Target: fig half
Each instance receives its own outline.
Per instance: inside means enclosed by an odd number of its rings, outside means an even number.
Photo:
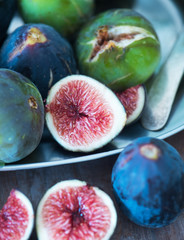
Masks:
[[[0,211],[0,239],[3,240],[25,240],[29,239],[30,236],[33,228],[34,220],[34,213],[32,205],[29,199],[21,192],[13,189],[11,191],[7,201],[3,207]]]
[[[61,181],[49,189],[42,198],[38,206],[36,218],[36,226],[38,238],[40,240],[59,240],[63,239],[84,240],[108,240],[113,233],[117,222],[117,214],[113,203],[110,197],[104,192],[98,188],[89,185],[84,182],[77,180],[69,180],[67,181]]]
[[[92,151],[101,147],[110,142],[115,137],[118,135],[125,125],[126,121],[126,113],[124,107],[116,96],[111,90],[101,83],[89,77],[81,75],[73,75],[62,79],[55,84],[51,89],[47,97],[46,114],[46,122],[49,130],[58,143],[68,150],[86,152]]]
[[[146,97],[146,90],[144,86],[145,85],[139,85],[132,87],[125,90],[121,92],[116,92],[116,94],[119,99],[123,105],[127,114],[127,118],[126,125],[127,126],[138,121],[141,116],[142,113],[145,105]]]

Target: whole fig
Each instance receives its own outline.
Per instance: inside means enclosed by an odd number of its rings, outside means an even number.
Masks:
[[[0,67],[10,69],[20,73],[29,78],[38,88],[44,100],[46,98],[49,90],[55,82],[66,76],[77,73],[76,64],[72,48],[68,41],[62,37],[59,33],[49,26],[44,24],[25,24],[19,27],[13,32],[9,36],[4,43],[1,49],[0,56]]]
[[[158,228],[169,224],[174,221],[183,208],[184,206],[184,162],[176,149],[163,140],[149,137],[142,137],[135,140],[125,148],[119,156],[112,170],[112,183],[115,195],[125,215],[132,221],[137,224],[145,227]]]
[[[121,91],[127,88],[141,84],[148,80],[148,79],[154,72],[158,65],[160,58],[160,43],[156,33],[151,23],[140,14],[130,9],[114,9],[98,15],[88,23],[80,32],[76,42],[76,49],[80,73],[88,75],[102,82],[115,91]]]
[[[0,69],[0,133],[0,160],[6,163],[9,163],[17,161],[27,156],[34,151],[40,142],[42,136],[44,124],[44,107],[42,99],[40,93],[34,84],[28,79],[22,75],[18,73],[11,70],[5,69]]]
[[[53,0],[55,1],[45,0],[30,1],[24,0],[18,0],[18,2],[20,13],[26,23],[42,23],[47,24],[53,27],[60,33],[65,37],[72,39],[74,35],[81,25],[92,16],[94,7],[94,0]]]

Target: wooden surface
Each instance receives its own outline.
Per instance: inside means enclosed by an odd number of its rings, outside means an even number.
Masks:
[[[115,203],[111,183],[111,174],[112,168],[117,158],[117,155],[113,156],[88,162],[84,162],[79,164],[75,164],[31,170],[26,170],[7,172],[0,172],[1,195],[0,196],[0,207],[1,209],[13,187],[23,192],[32,202],[35,212],[38,204],[41,198],[47,189],[61,180],[74,179],[74,178],[86,181],[90,184],[98,186],[110,195]],[[180,240],[184,240],[184,213],[179,216],[174,223],[170,224],[169,226],[158,229],[147,229],[136,225],[128,220],[121,212],[116,203],[115,204],[118,214],[118,223],[114,234],[111,240]],[[184,131],[183,131],[165,140],[176,148],[184,159]],[[30,239],[37,240],[35,227]]]

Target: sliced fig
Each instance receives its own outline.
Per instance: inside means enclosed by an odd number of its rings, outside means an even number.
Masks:
[[[0,212],[0,239],[3,240],[25,240],[29,239],[30,236],[33,228],[34,218],[34,213],[32,205],[29,199],[21,192],[13,189],[10,193],[10,195],[7,200],[7,201]]]
[[[123,105],[125,109],[127,116],[126,126],[132,123],[135,123],[140,117],[143,111],[145,105],[146,95],[146,91],[144,86],[142,85],[139,85],[132,87],[125,90],[121,92],[116,92],[116,94],[119,99]]]
[[[60,240],[65,239],[80,240],[108,240],[113,233],[117,222],[117,214],[113,203],[110,197],[104,192],[98,188],[89,185],[84,182],[77,180],[69,180],[67,181],[61,181],[49,189],[42,198],[38,206],[36,218],[36,224],[38,239],[41,240]]]
[[[116,96],[111,90],[101,83],[89,77],[81,75],[73,75],[62,79],[55,84],[51,89],[47,97],[46,114],[46,120],[48,128],[55,139],[60,144],[65,148],[72,151],[77,151],[88,152],[99,148],[110,142],[114,137],[118,135],[125,125],[126,119],[126,113],[124,107]]]

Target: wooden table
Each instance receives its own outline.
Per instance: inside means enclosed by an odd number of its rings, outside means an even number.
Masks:
[[[24,170],[8,172],[0,172],[1,193],[0,198],[0,209],[3,206],[12,188],[18,189],[28,196],[32,203],[35,211],[40,200],[43,195],[48,188],[60,181],[74,178],[83,180],[88,182],[92,185],[95,185],[99,187],[109,194],[115,202],[111,185],[111,174],[112,168],[117,158],[117,155],[116,155],[92,161],[75,164],[52,167],[32,170]],[[114,234],[111,240],[184,240],[184,213],[179,216],[174,223],[170,224],[169,226],[158,229],[148,229],[138,226],[131,222],[119,211],[119,207],[115,203],[118,214],[118,223]],[[184,131],[183,131],[165,140],[178,150],[183,158],[184,160]],[[37,240],[35,227],[30,239]]]

